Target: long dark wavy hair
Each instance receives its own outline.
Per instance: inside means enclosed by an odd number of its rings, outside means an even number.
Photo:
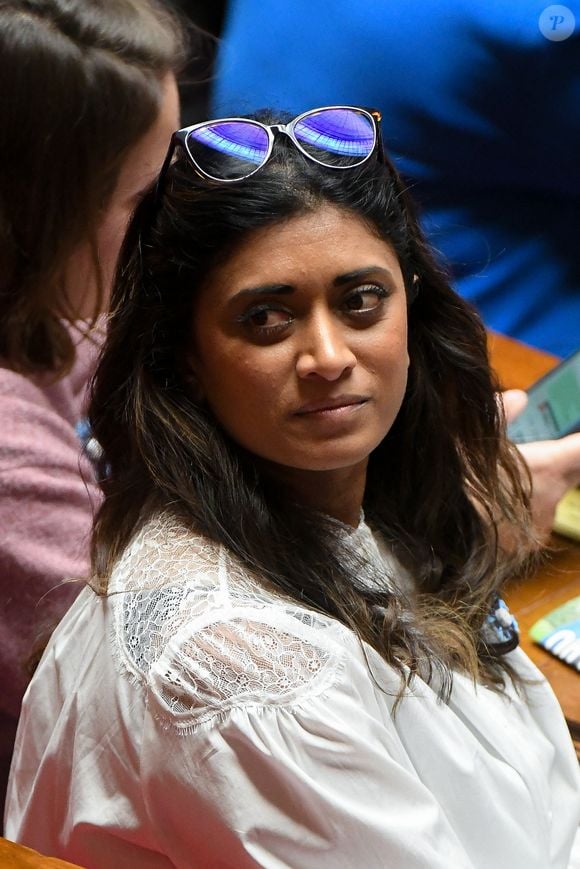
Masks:
[[[531,551],[529,479],[504,435],[504,424],[487,355],[485,330],[473,309],[453,291],[424,240],[405,187],[390,161],[371,160],[347,172],[324,168],[304,158],[284,136],[278,136],[269,164],[249,179],[228,185],[201,180],[182,153],[171,165],[159,191],[151,190],[137,210],[123,249],[113,297],[108,335],[93,386],[90,422],[102,449],[102,486],[105,498],[95,525],[92,550],[95,581],[104,592],[112,567],[138,528],[158,510],[173,509],[196,531],[227,547],[248,568],[300,602],[340,620],[378,652],[400,675],[402,693],[416,672],[436,686],[441,697],[449,696],[454,668],[500,690],[511,665],[484,642],[481,628],[493,597],[514,565]],[[346,558],[337,543],[335,523],[297,503],[269,478],[261,463],[229,438],[204,403],[196,400],[186,359],[191,342],[192,306],[198,286],[252,231],[316,209],[327,203],[358,216],[397,252],[409,299],[409,380],[403,404],[394,425],[370,456],[363,508],[370,525],[381,533],[417,582],[417,600],[406,601],[378,575],[373,584],[359,582],[361,564]],[[512,553],[509,558],[499,542],[503,525],[512,529]],[[266,111],[253,116],[270,124],[281,120]]]

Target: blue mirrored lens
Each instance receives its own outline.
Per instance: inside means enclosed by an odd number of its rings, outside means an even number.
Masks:
[[[268,152],[269,140],[266,130],[249,121],[220,121],[213,123],[209,123],[189,132],[187,139],[187,146],[191,156],[201,169],[212,177],[222,180],[240,178],[247,176],[263,163]]]
[[[376,135],[373,120],[366,115],[353,109],[338,108],[320,110],[306,116],[294,125],[294,135],[306,152],[317,160],[339,166],[352,166],[361,162],[371,154],[375,145]],[[326,161],[325,154],[329,155],[332,159]]]

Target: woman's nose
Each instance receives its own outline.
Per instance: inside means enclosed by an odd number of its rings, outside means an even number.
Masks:
[[[348,344],[345,327],[333,317],[331,312],[326,312],[312,318],[312,322],[305,326],[301,336],[301,345],[296,368],[299,377],[304,378],[320,377],[327,380],[332,381],[339,379],[345,372],[353,369],[356,364],[356,357]]]

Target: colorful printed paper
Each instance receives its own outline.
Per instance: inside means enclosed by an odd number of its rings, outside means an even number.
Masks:
[[[571,666],[580,672],[580,595],[568,601],[539,620],[531,627],[530,634],[532,639],[552,654]]]

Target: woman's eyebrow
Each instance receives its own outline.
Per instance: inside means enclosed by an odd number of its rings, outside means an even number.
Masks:
[[[357,269],[347,273],[339,275],[333,279],[333,286],[340,286],[358,279],[367,277],[370,275],[381,275],[388,279],[393,279],[393,275],[391,271],[382,267],[374,265],[372,265],[359,269]]]
[[[248,297],[266,295],[286,295],[291,293],[295,290],[291,285],[283,284],[266,284],[255,287],[244,288],[233,295],[230,300],[230,304],[241,298]]]
[[[292,285],[284,284],[265,284],[254,287],[245,288],[237,292],[230,298],[229,303],[233,303],[241,298],[268,295],[287,295],[293,293],[295,289]],[[381,275],[388,279],[393,279],[392,272],[388,269],[375,265],[372,265],[358,269],[336,276],[332,282],[333,286],[340,286],[358,279],[364,278],[370,275]]]

